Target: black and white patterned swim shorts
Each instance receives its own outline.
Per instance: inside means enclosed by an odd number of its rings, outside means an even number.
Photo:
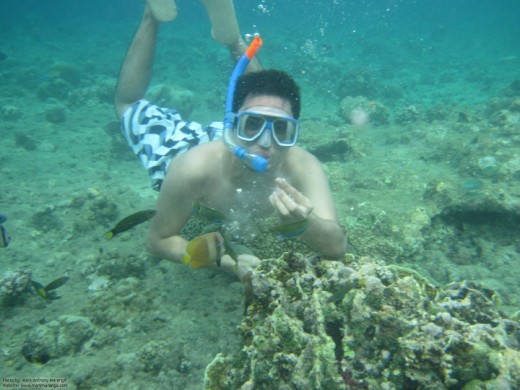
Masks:
[[[145,100],[140,100],[127,110],[122,118],[121,127],[124,136],[132,150],[140,159],[143,165],[147,169],[151,179],[153,189],[159,190],[163,181],[169,164],[174,157],[187,151],[197,145],[209,141],[222,138],[223,122],[214,122],[204,128],[200,123],[183,121],[179,113],[173,109],[158,107]]]

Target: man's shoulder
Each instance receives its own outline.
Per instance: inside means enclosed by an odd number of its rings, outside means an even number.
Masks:
[[[301,184],[309,181],[313,181],[314,176],[323,174],[323,169],[319,160],[311,153],[300,147],[296,146],[291,149],[286,162],[286,174],[294,180]]]
[[[199,145],[176,157],[172,161],[169,167],[163,186],[171,190],[182,188],[182,191],[190,191],[193,195],[204,192],[213,183],[215,178],[222,176],[223,166],[222,152],[221,142],[217,141],[210,141]]]
[[[203,176],[209,176],[213,175],[218,171],[222,169],[223,157],[225,150],[224,144],[220,141],[210,141],[196,146],[174,159],[172,169],[181,169],[186,174],[192,177]]]
[[[313,154],[302,148],[298,146],[295,146],[290,149],[288,157],[291,164],[295,164],[296,166],[300,166],[304,163],[309,164],[315,164],[320,165],[319,161]]]
[[[221,159],[224,152],[225,152],[226,148],[222,141],[218,140],[219,141],[211,141],[200,144],[192,148],[187,152],[185,154],[185,158],[189,160],[195,159],[198,163],[205,164],[214,164],[216,160]]]

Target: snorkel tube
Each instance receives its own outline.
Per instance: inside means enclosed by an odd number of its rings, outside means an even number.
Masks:
[[[246,149],[236,144],[231,135],[233,128],[235,114],[233,111],[233,99],[238,78],[243,74],[248,65],[262,45],[262,39],[256,33],[250,45],[238,61],[229,80],[226,100],[223,136],[223,141],[233,154],[235,156],[256,172],[262,173],[267,171],[268,165],[268,160],[261,156],[249,153]]]

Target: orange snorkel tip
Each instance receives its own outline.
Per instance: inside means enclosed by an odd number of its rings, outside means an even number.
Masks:
[[[250,60],[254,57],[262,45],[262,40],[259,34],[255,34],[253,39],[251,43],[247,49],[245,53],[246,57]]]

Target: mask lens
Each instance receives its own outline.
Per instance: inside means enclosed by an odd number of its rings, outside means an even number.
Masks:
[[[277,119],[273,121],[273,129],[275,137],[280,144],[290,144],[294,141],[295,129],[295,123],[291,121],[283,119]]]
[[[266,121],[264,118],[259,116],[246,115],[241,118],[242,126],[240,126],[241,134],[245,137],[249,139],[254,139],[263,129],[265,125]]]

